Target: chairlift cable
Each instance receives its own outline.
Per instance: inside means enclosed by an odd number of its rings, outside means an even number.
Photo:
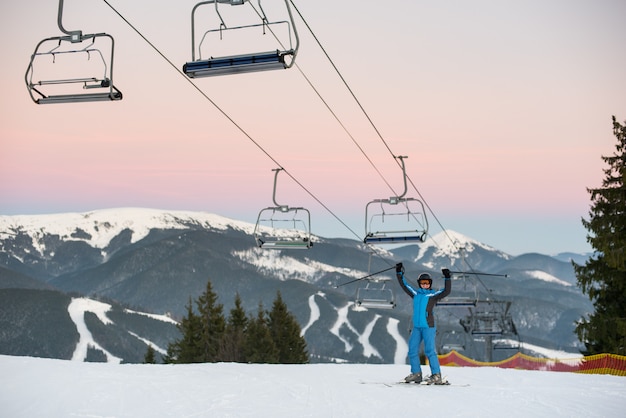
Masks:
[[[333,109],[310,79],[296,61],[295,66],[299,72],[333,117],[370,164],[380,177],[393,193],[396,193],[391,185],[368,155]],[[323,52],[346,86],[365,114],[366,118],[373,124],[371,120],[355,96],[339,71],[317,38],[317,37],[293,2],[290,0],[290,2],[317,43],[320,48]],[[284,46],[271,28],[268,28],[269,32],[273,35],[277,42],[284,48]],[[258,16],[261,17],[261,15],[251,3],[249,3]]]
[[[294,0],[289,0],[292,5],[326,57],[344,84],[347,89],[382,142],[397,163],[401,165],[397,160],[395,155],[377,127],[359,100],[354,92],[325,49],[300,11],[293,1]],[[441,222],[436,215],[421,193],[417,188],[408,175],[407,177],[413,188],[430,212],[442,230],[451,242],[453,241],[446,231]],[[390,185],[384,178],[378,169],[374,167],[381,176],[390,189],[395,193],[393,189]],[[357,143],[358,147],[363,153],[373,166],[374,165],[370,159]],[[351,137],[356,145],[356,141]]]
[[[398,162],[398,159],[365,109],[348,83],[345,78],[339,70],[298,8],[292,0],[288,0],[292,5],[299,16],[332,66],[350,94],[384,145],[390,153],[398,165],[402,166],[402,161]],[[327,108],[335,118],[357,147],[362,153],[393,193],[396,193],[393,188],[378,169],[370,158],[335,113],[301,69],[296,62],[296,67]],[[409,176],[405,174],[405,179],[407,178],[411,185],[444,233],[457,250],[460,251],[453,239],[452,239],[435,213]],[[476,278],[488,292],[492,292],[477,275]],[[465,260],[463,260],[472,273],[474,268]],[[356,235],[350,228],[348,228],[352,233]],[[380,257],[386,261],[384,257]]]
[[[262,152],[273,162],[280,167],[283,166],[266,150],[239,124],[188,77],[156,46],[138,29],[127,19],[107,0],[102,1],[116,14],[134,31],[179,74],[199,93],[208,101],[247,138]],[[334,68],[352,96],[386,147],[393,156],[392,152],[388,145],[352,90],[347,83],[317,38],[295,4],[290,0],[291,3]],[[310,196],[357,238],[361,237],[353,230],[326,205],[292,175],[288,170],[284,170],[287,175]],[[348,131],[327,103],[321,96],[310,81],[298,67],[301,72],[309,84],[345,130]],[[391,185],[387,182],[368,156],[351,134],[349,135],[353,141],[376,170],[393,192]],[[436,216],[410,178],[409,179],[411,184],[444,231],[445,230]]]
[[[134,31],[180,75],[199,93],[208,101],[246,137],[273,162],[280,167],[284,167],[266,150],[240,125],[201,89],[195,84],[193,80],[188,77],[163,53],[145,36],[113,6],[106,0],[102,1],[116,14]],[[311,197],[317,202],[329,213],[357,238],[361,237],[353,230],[337,215],[316,196],[301,183],[287,170],[283,169],[286,174]]]
[[[382,142],[390,153],[398,165],[401,166],[401,162],[398,162],[396,156],[393,152],[377,127],[347,82],[345,78],[339,70],[332,59],[327,52],[298,8],[294,3],[293,0],[289,0],[292,5],[326,57],[344,84],[346,88],[357,104]],[[409,182],[444,233],[456,248],[458,248],[443,226],[440,220],[409,176],[407,176]],[[380,175],[391,190],[395,193],[389,182],[386,181],[380,172],[375,166],[371,160],[350,134],[353,141]],[[324,100],[324,103],[328,106]]]

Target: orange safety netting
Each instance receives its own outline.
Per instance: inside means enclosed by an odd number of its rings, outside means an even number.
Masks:
[[[602,354],[571,359],[552,359],[532,357],[518,352],[514,355],[504,360],[496,362],[483,362],[477,361],[462,355],[455,351],[438,356],[441,365],[448,366],[471,367],[490,367],[511,368],[528,370],[557,371],[597,374],[608,374],[622,376],[626,376],[626,356],[610,354]]]

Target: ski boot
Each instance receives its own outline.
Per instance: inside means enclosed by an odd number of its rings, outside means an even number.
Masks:
[[[416,373],[413,373],[404,378],[405,383],[411,383],[413,382],[419,384],[422,382],[422,373],[420,372]]]
[[[447,384],[443,381],[440,373],[436,373],[426,378],[424,381],[427,385],[444,385]]]

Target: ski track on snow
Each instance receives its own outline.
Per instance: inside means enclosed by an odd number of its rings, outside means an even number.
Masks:
[[[106,312],[112,307],[110,305],[85,298],[73,298],[68,307],[68,312],[72,320],[75,324],[79,335],[79,340],[72,356],[72,361],[77,361],[81,362],[85,361],[89,347],[93,347],[104,352],[107,358],[107,362],[120,364],[122,359],[113,355],[102,347],[95,341],[84,320],[84,316],[87,311],[95,313],[100,321],[104,324],[110,324],[113,322],[106,316]]]
[[[300,336],[304,336],[307,330],[319,319],[320,315],[320,311],[319,307],[315,301],[315,296],[318,295],[324,297],[323,293],[319,292],[312,295],[308,298],[308,302],[310,310],[310,317],[308,322],[305,327],[302,328]]]
[[[399,320],[394,318],[388,318],[387,328],[386,326],[387,331],[392,337],[396,343],[396,350],[394,356],[394,364],[405,364],[408,353],[408,345],[407,343],[400,333],[398,328]]]

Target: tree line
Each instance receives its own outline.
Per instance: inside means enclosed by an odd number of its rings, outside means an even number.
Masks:
[[[168,345],[167,352],[163,359],[165,363],[190,363],[223,362],[300,364],[308,362],[306,342],[301,335],[301,329],[295,318],[289,311],[278,290],[270,311],[265,310],[260,301],[256,314],[247,314],[243,308],[240,296],[236,294],[233,307],[226,319],[223,312],[223,305],[218,303],[218,298],[209,279],[205,290],[195,301],[195,309],[191,297],[186,307],[186,314],[178,325],[182,337]],[[149,347],[144,359],[145,363],[155,363],[154,349]]]

